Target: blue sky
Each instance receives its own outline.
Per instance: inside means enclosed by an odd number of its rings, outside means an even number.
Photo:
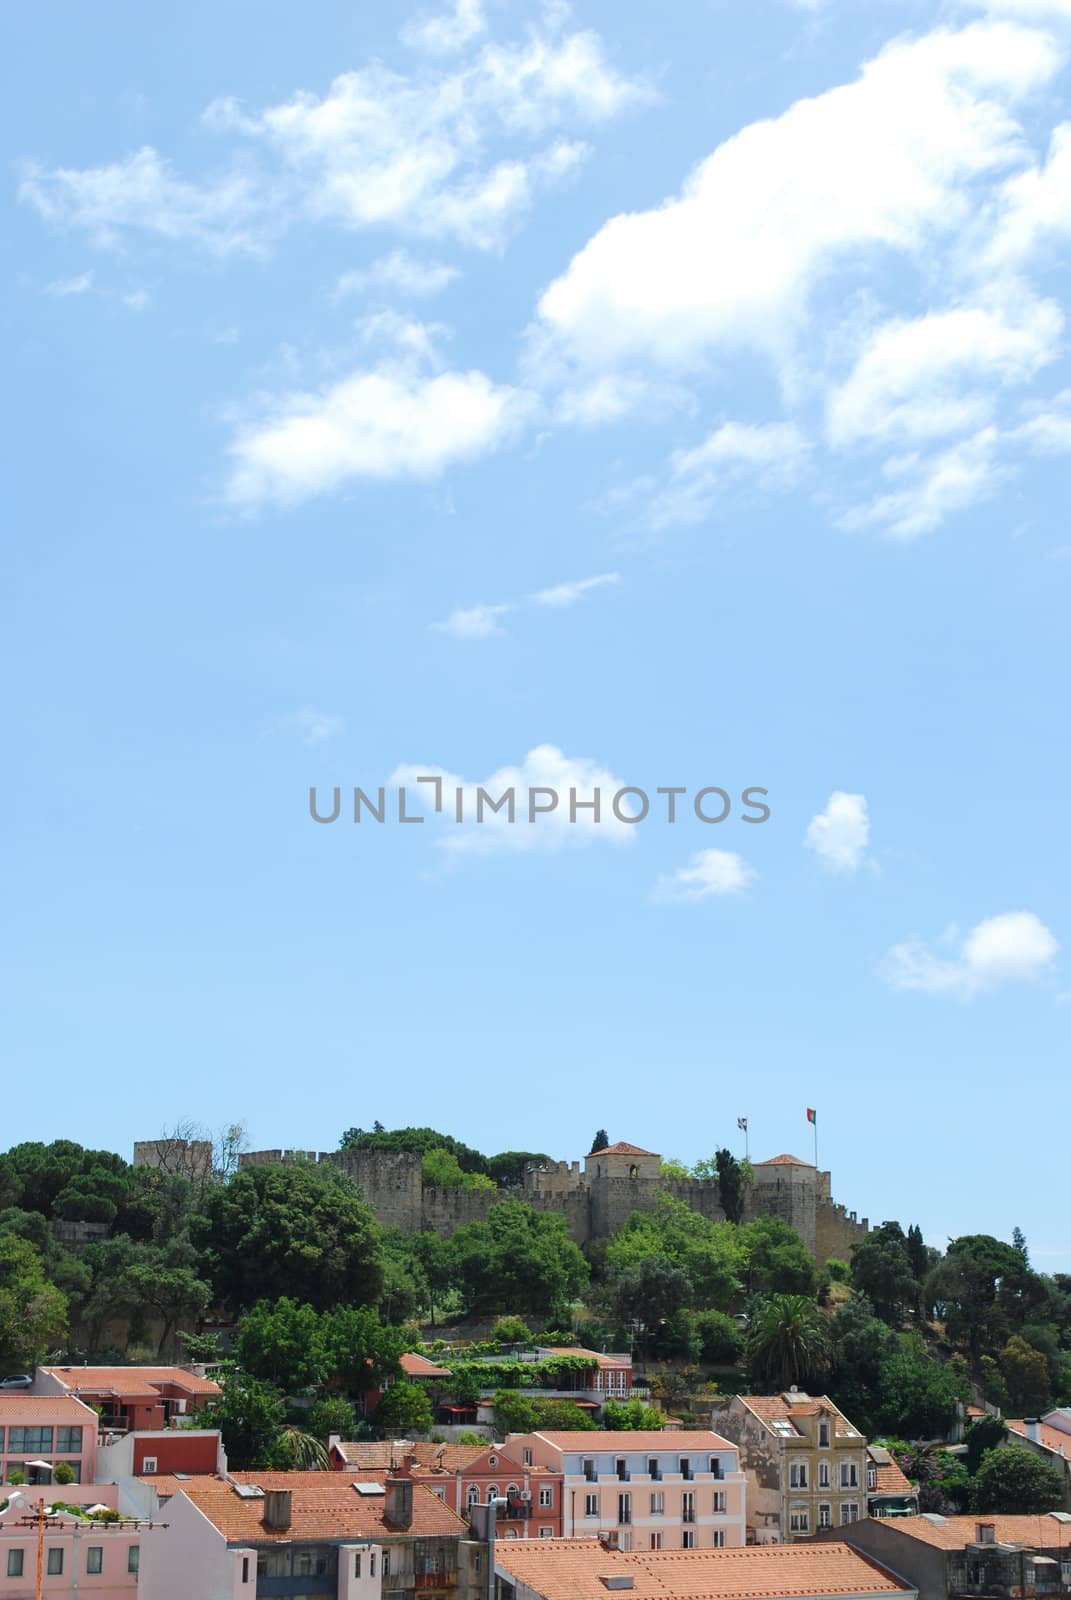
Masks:
[[[253,1145],[331,1149],[350,1124],[433,1123],[487,1150],[533,1147],[579,1157],[596,1128],[690,1161],[738,1140],[736,1116],[750,1116],[753,1156],[811,1152],[805,1109],[814,1104],[836,1197],[873,1220],[920,1221],[929,1239],[1022,1226],[1040,1268],[1071,1268],[1071,1247],[1053,1200],[1067,1093],[1067,470],[1071,441],[1067,273],[1071,218],[1071,0],[994,0],[989,4],[596,3],[306,6],[192,3],[176,10],[7,11],[4,345],[11,374],[6,428],[14,535],[8,554],[4,1141],[68,1136],[122,1150],[181,1119],[247,1121]],[[643,825],[459,827],[429,813],[419,826],[311,822],[307,789],[395,787],[418,773],[525,785],[767,788],[769,822],[646,819]]]

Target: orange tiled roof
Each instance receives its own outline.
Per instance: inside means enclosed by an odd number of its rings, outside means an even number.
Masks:
[[[96,1424],[98,1419],[93,1409],[72,1395],[59,1394],[51,1395],[34,1395],[14,1393],[0,1395],[0,1423],[6,1426],[17,1413],[26,1412],[37,1415],[68,1419],[73,1424]]]
[[[1039,1425],[1037,1442],[1057,1454],[1062,1454],[1071,1461],[1071,1434],[1042,1421]],[[1006,1425],[1009,1431],[1023,1438],[1027,1437],[1026,1423],[1024,1419],[1005,1419]]]
[[[359,1494],[353,1487],[354,1481],[384,1481],[373,1472],[340,1474],[325,1472],[239,1472],[232,1474],[234,1482],[257,1485],[266,1490],[289,1490],[292,1495],[290,1528],[282,1533],[263,1526],[264,1500],[239,1498],[230,1482],[217,1476],[191,1478],[178,1486],[229,1542],[261,1543],[277,1540],[414,1537],[465,1535],[469,1526],[423,1484],[413,1484],[413,1513],[411,1526],[403,1531],[385,1522],[385,1496]]]
[[[805,1161],[790,1154],[784,1153],[770,1159],[756,1164],[761,1166],[776,1165],[788,1165],[806,1167],[812,1167],[813,1163]]]
[[[63,1382],[70,1391],[89,1393],[114,1393],[121,1396],[129,1395],[158,1396],[160,1385],[173,1385],[192,1395],[210,1397],[220,1396],[219,1384],[176,1366],[159,1367],[143,1366],[121,1367],[54,1366],[40,1369]]]
[[[642,1156],[659,1158],[657,1154],[623,1141],[618,1141],[598,1151],[593,1151],[592,1155],[597,1156],[605,1154],[614,1154]]]
[[[762,1420],[768,1424],[778,1420],[791,1420],[800,1416],[812,1416],[827,1413],[834,1418],[835,1432],[840,1437],[855,1436],[858,1431],[853,1428],[829,1396],[806,1396],[794,1402],[786,1399],[783,1393],[769,1396],[743,1395],[738,1398]]]
[[[453,1375],[450,1370],[438,1365],[419,1352],[406,1352],[399,1359],[399,1364],[403,1372],[410,1378],[416,1377],[450,1379]]]
[[[880,1494],[913,1495],[918,1492],[896,1462],[885,1464],[874,1463],[876,1475],[876,1488],[874,1492]]]
[[[351,1441],[340,1443],[335,1447],[342,1456],[348,1467],[366,1471],[384,1471],[394,1466],[400,1469],[407,1456],[415,1456],[419,1467],[441,1466],[450,1471],[463,1469],[493,1447],[489,1442],[482,1445],[445,1444],[428,1441]]]
[[[550,1539],[496,1543],[495,1567],[544,1600],[606,1600],[608,1591],[602,1577],[613,1575],[632,1576],[632,1600],[776,1600],[782,1597],[895,1594],[910,1594],[910,1588],[856,1550],[842,1543],[644,1552],[606,1550],[597,1539]]]
[[[669,1449],[678,1454],[689,1455],[737,1449],[731,1442],[711,1431],[690,1431],[642,1430],[624,1432],[611,1430],[591,1431],[561,1431],[536,1429],[533,1434],[565,1452],[580,1451],[589,1456],[611,1452],[618,1454]]]
[[[894,1524],[896,1531],[942,1549],[959,1550],[978,1541],[978,1525],[994,1525],[995,1542],[1037,1548],[1071,1548],[1071,1523],[1064,1523],[1051,1514],[1024,1515],[978,1514],[967,1516],[953,1516],[935,1524],[924,1516],[897,1519]]]

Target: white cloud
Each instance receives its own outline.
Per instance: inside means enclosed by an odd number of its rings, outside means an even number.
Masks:
[[[955,930],[950,930],[943,941],[953,949],[950,955],[937,954],[922,941],[909,941],[893,947],[882,962],[882,975],[893,988],[959,995],[964,998],[1010,983],[1033,983],[1046,976],[1060,948],[1055,937],[1033,912],[1020,911],[1001,914],[979,922],[960,943]]]
[[[1071,235],[1071,124],[1063,123],[1052,132],[1046,164],[1033,166],[1009,179],[1003,186],[997,207],[998,221],[987,254],[988,261],[995,266],[1015,266],[1028,258],[1045,239]]]
[[[499,618],[515,609],[511,604],[502,603],[491,605],[479,605],[468,608],[455,609],[445,620],[432,625],[435,630],[445,632],[457,639],[472,640],[504,635],[505,631],[500,624]]]
[[[73,277],[53,281],[46,286],[45,292],[52,296],[58,297],[79,296],[90,291],[93,285],[93,272],[90,270]]]
[[[738,853],[714,849],[708,849],[694,854],[689,865],[659,877],[655,891],[656,898],[667,901],[689,902],[742,892],[757,876],[756,872]]]
[[[169,240],[192,242],[214,253],[258,252],[273,229],[262,192],[253,178],[237,172],[198,184],[175,177],[168,162],[148,146],[121,161],[95,168],[27,167],[18,195],[52,225],[85,230],[98,245],[115,246],[124,230],[143,232]]]
[[[1071,453],[1071,389],[1058,394],[1025,422],[1011,431],[1008,436],[1011,441],[1024,444],[1032,453],[1043,456]]]
[[[617,215],[600,229],[545,292],[538,307],[543,339],[581,365],[606,366],[640,356],[664,364],[694,364],[716,347],[756,346],[781,357],[805,317],[811,291],[835,266],[881,249],[917,256],[941,237],[951,240],[969,212],[971,183],[1022,158],[1022,137],[1010,108],[1018,99],[1050,81],[1060,64],[1060,51],[1047,35],[1003,22],[980,22],[958,31],[939,29],[921,38],[896,41],[865,65],[859,80],[797,103],[779,117],[751,124],[721,145],[689,175],[680,194],[653,210]]]
[[[1071,0],[975,0],[976,5],[992,13],[1030,21],[1045,21],[1050,22],[1064,20],[1071,21]]]
[[[311,706],[307,706],[278,720],[274,727],[275,732],[296,735],[305,745],[313,747],[341,734],[344,730],[345,724],[341,717],[324,713]]]
[[[640,377],[609,373],[600,375],[589,382],[567,388],[559,395],[555,409],[555,417],[559,422],[584,426],[596,426],[618,421],[637,409],[650,395],[650,385]]]
[[[840,520],[840,526],[851,531],[875,526],[894,538],[909,540],[936,529],[948,516],[969,508],[991,492],[1005,472],[997,460],[998,432],[992,425],[959,442],[934,457],[921,457],[915,454],[890,460],[884,468],[887,477],[905,479],[908,486],[879,495],[868,505],[849,511]]]
[[[340,275],[334,287],[333,298],[338,301],[368,290],[387,290],[416,297],[430,296],[439,293],[460,275],[459,268],[433,261],[422,261],[404,250],[397,250],[374,261],[367,268],[350,270]]]
[[[801,431],[792,423],[744,424],[728,421],[711,432],[698,446],[673,452],[667,481],[652,498],[649,513],[653,527],[701,522],[723,495],[727,484],[745,479],[762,486],[780,489],[792,481],[806,458],[809,446]]]
[[[438,777],[442,780],[443,814],[441,845],[456,852],[489,852],[497,850],[537,851],[602,842],[631,844],[637,831],[636,824],[620,821],[611,808],[614,795],[624,786],[621,780],[589,758],[566,756],[559,747],[544,744],[530,750],[519,765],[502,767],[477,783],[433,765],[404,764],[392,774],[391,783],[407,787],[407,809],[414,813],[419,803],[427,814],[434,815],[433,786],[416,782],[419,777]],[[515,822],[509,822],[506,809],[495,813],[484,804],[483,821],[476,823],[479,787],[496,802],[508,789],[515,792]],[[529,790],[548,789],[558,798],[554,809],[529,819]],[[455,823],[455,790],[462,789],[462,824]],[[600,800],[599,821],[584,803],[592,801],[598,788]],[[545,794],[535,800],[538,807],[551,803]],[[626,798],[621,803],[622,812],[633,802]],[[573,799],[576,821],[570,821]]]
[[[867,802],[864,795],[834,790],[824,811],[814,815],[808,827],[805,841],[834,871],[856,871],[864,859],[869,839],[870,825]]]
[[[967,307],[887,322],[873,332],[849,377],[830,395],[827,422],[829,438],[836,445],[898,437],[923,438],[976,427],[990,419],[996,385],[1024,383],[1056,356],[1064,319],[1057,304],[1020,294],[1012,314],[1002,308]]]
[[[122,303],[129,309],[136,312],[141,312],[148,306],[151,297],[146,289],[141,288],[121,294]]]
[[[621,585],[623,580],[619,572],[610,572],[571,582],[564,582],[539,591],[531,596],[533,603],[543,606],[562,608],[571,606],[588,593],[597,589]]]
[[[235,506],[250,507],[269,500],[292,504],[355,479],[435,478],[453,464],[475,459],[504,443],[531,413],[531,398],[521,391],[497,385],[482,371],[428,371],[428,338],[419,339],[420,325],[403,325],[400,330],[392,325],[394,337],[411,327],[410,353],[362,368],[319,391],[282,393],[268,402],[257,419],[239,428],[228,450],[233,461],[226,496]]]
[[[481,0],[455,0],[449,11],[418,18],[406,24],[401,35],[404,42],[414,48],[438,55],[455,52],[486,30],[486,21]]]

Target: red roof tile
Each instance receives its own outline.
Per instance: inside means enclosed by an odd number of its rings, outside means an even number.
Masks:
[[[899,1532],[939,1548],[959,1550],[978,1542],[978,1525],[993,1525],[995,1542],[1037,1548],[1071,1548],[1071,1523],[1064,1523],[1051,1514],[1024,1515],[978,1514],[969,1516],[953,1516],[936,1523],[923,1516],[898,1519],[892,1525]]]
[[[179,1492],[185,1493],[229,1542],[261,1543],[277,1540],[414,1537],[465,1535],[469,1526],[423,1484],[413,1483],[413,1521],[407,1530],[393,1527],[385,1521],[385,1495],[360,1495],[352,1483],[384,1481],[373,1472],[340,1474],[327,1472],[235,1472],[233,1482],[258,1485],[265,1490],[289,1490],[292,1496],[290,1528],[283,1533],[263,1526],[264,1500],[239,1498],[231,1482],[216,1476],[193,1477],[179,1485]]]
[[[1038,1435],[1037,1442],[1054,1453],[1062,1454],[1071,1461],[1071,1434],[1042,1421],[1038,1426]],[[1023,1438],[1028,1438],[1025,1419],[1005,1419],[1009,1431]]]
[[[221,1394],[220,1388],[214,1381],[199,1376],[181,1367],[123,1366],[98,1367],[78,1366],[54,1366],[40,1369],[61,1381],[71,1392],[94,1393],[114,1393],[121,1396],[127,1395],[158,1396],[161,1385],[173,1385],[194,1396],[215,1397]]]
[[[615,1154],[630,1155],[660,1158],[657,1154],[623,1141],[619,1141],[598,1151],[593,1151],[592,1155],[597,1156],[605,1154]]]

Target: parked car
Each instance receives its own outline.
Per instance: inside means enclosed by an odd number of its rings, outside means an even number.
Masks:
[[[33,1377],[27,1374],[15,1374],[0,1379],[0,1390],[7,1389],[27,1389],[33,1386]]]

